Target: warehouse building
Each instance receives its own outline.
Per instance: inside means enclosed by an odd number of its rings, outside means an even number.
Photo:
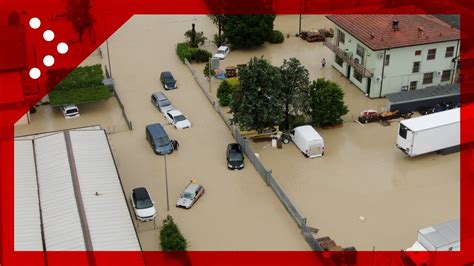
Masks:
[[[141,247],[138,239],[111,150],[104,130],[96,127],[54,132],[15,138],[15,164],[14,171],[15,177],[14,194],[15,200],[14,209],[15,251],[141,251]]]

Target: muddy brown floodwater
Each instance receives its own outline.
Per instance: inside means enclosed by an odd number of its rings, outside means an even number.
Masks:
[[[126,112],[134,127],[133,131],[121,130],[126,127],[115,99],[84,109],[80,118],[66,121],[59,112],[41,106],[32,125],[15,129],[15,135],[95,124],[99,124],[108,129],[110,141],[126,193],[136,186],[147,186],[157,204],[158,214],[157,225],[168,213],[173,216],[190,244],[189,250],[305,250],[309,249],[295,224],[279,201],[265,184],[249,162],[243,171],[227,171],[225,159],[225,147],[234,140],[223,122],[206,100],[189,71],[175,55],[175,44],[184,41],[184,32],[191,28],[191,22],[210,39],[217,29],[205,16],[169,15],[165,16],[134,16],[109,39],[110,60],[117,91],[124,104]],[[263,56],[277,66],[290,57],[297,57],[309,71],[311,80],[324,77],[339,83],[345,92],[344,99],[350,111],[344,118],[345,123],[343,128],[325,130],[317,129],[324,138],[326,146],[325,157],[306,160],[293,144],[284,145],[281,150],[269,147],[268,143],[251,143],[265,166],[271,170],[292,201],[308,220],[308,225],[320,229],[318,237],[329,236],[342,246],[354,246],[359,250],[398,250],[407,248],[415,241],[417,230],[458,217],[460,213],[459,153],[443,156],[435,154],[409,158],[395,148],[398,121],[385,128],[378,123],[362,126],[353,122],[360,111],[367,109],[379,109],[387,104],[385,99],[370,100],[359,90],[332,67],[333,53],[320,43],[309,43],[293,36],[297,33],[299,15],[277,16],[274,27],[284,33],[285,41],[281,44],[266,44],[256,49],[231,51],[227,58],[221,62],[221,68],[248,62],[250,58]],[[174,106],[186,114],[193,124],[192,128],[180,131],[168,126],[164,126],[171,137],[180,141],[180,150],[166,157],[168,175],[170,211],[166,209],[165,157],[155,155],[145,140],[145,125],[152,123],[166,123],[164,117],[150,104],[150,95],[156,91],[163,91],[158,80],[159,72],[170,70],[178,80],[178,90],[165,92]],[[206,193],[190,211],[174,208],[178,196],[191,177],[195,178],[206,187]],[[153,223],[136,223],[143,250],[159,250],[159,231],[153,228]],[[303,15],[302,30],[334,27],[332,23],[323,16]],[[83,64],[107,63],[107,57],[100,59],[95,52]],[[202,47],[214,53],[217,47],[208,42]],[[212,92],[214,96],[220,81],[212,80]],[[204,64],[193,64],[198,73],[202,73]],[[321,59],[326,58],[327,66],[321,69]],[[363,216],[367,219],[362,223],[359,216]]]

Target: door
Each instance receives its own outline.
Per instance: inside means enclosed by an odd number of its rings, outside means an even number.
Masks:
[[[347,72],[346,76],[349,80],[350,78],[351,66],[348,64],[347,67]]]
[[[371,78],[367,78],[367,89],[366,94],[369,95],[370,95],[371,83]]]

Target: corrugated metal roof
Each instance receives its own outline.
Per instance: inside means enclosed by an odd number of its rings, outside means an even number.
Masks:
[[[358,14],[356,15],[333,15],[327,16],[328,19],[373,50],[378,50],[426,44],[440,42],[460,40],[460,31],[441,20],[430,15],[421,15],[383,14],[379,15],[373,14]],[[395,19],[399,24],[399,31],[392,30],[392,23]]]
[[[47,251],[85,251],[85,244],[75,197],[65,140],[63,132],[52,135],[36,139],[35,143],[41,208],[44,228],[45,242]]]
[[[394,93],[386,94],[385,96],[389,102],[393,104],[398,103],[417,101],[424,99],[436,98],[450,96],[460,96],[460,88],[459,84],[448,84],[444,85],[433,86],[417,90],[405,91]]]
[[[432,245],[436,248],[444,247],[445,246],[460,241],[460,220],[456,219],[448,222],[419,230],[419,233]]]
[[[425,130],[429,128],[433,128],[455,123],[459,124],[460,120],[460,108],[456,108],[454,109],[448,110],[427,115],[409,119],[399,122],[404,125],[411,130],[415,132]],[[460,124],[459,127],[460,129]]]
[[[34,159],[33,146],[32,141],[14,141],[14,161],[15,159],[14,172],[15,179],[14,186],[14,249],[17,251],[42,251],[43,249],[41,230],[41,222],[39,205],[37,179],[36,178],[36,168]]]
[[[123,193],[119,178],[104,130],[96,130],[94,131],[71,131],[70,134],[73,151],[80,188],[93,248],[94,251],[102,251],[109,250],[124,251],[128,250],[139,251],[140,247]]]

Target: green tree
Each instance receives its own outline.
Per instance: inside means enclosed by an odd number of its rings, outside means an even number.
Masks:
[[[202,46],[207,38],[205,37],[203,32],[197,32],[192,30],[188,30],[184,34],[187,40],[186,40],[190,47],[193,48],[198,48],[200,44]]]
[[[311,110],[310,112],[313,124],[317,126],[327,126],[342,124],[342,116],[348,113],[348,109],[343,100],[344,92],[338,84],[322,78],[315,81],[314,80],[310,86],[310,106]]]
[[[209,78],[210,77],[209,75],[213,76],[217,73],[214,72],[216,71],[211,69],[210,74],[209,71],[209,63],[208,61],[205,65],[204,70],[203,68],[203,73],[205,77]]]
[[[239,48],[248,48],[262,45],[271,36],[273,29],[273,23],[276,17],[276,15],[265,14],[267,15],[225,15],[225,19],[223,21],[223,29],[224,35],[231,45],[232,47]]]
[[[217,25],[218,29],[218,34],[216,35],[220,38],[222,35],[222,30],[223,24],[225,17],[225,15],[223,14],[217,14],[213,15],[208,15],[208,16],[211,20],[213,24]]]
[[[170,215],[169,214],[163,222],[163,225],[160,231],[160,244],[162,251],[186,251],[188,243],[181,233],[179,229]]]
[[[240,83],[234,94],[233,100],[231,104],[231,110],[234,114],[233,121],[238,124],[243,130],[252,129],[261,130],[265,128],[274,126],[279,124],[284,120],[282,99],[283,99],[282,87],[283,85],[282,77],[279,69],[269,64],[269,62],[263,58],[252,58],[247,67],[240,70],[239,75]]]
[[[90,0],[67,0],[66,5],[66,16],[72,24],[75,31],[79,34],[78,38],[78,42],[82,42],[83,33],[87,30],[89,30],[89,37],[92,38],[92,28],[94,21],[90,12],[91,6]]]
[[[308,109],[309,87],[310,83],[308,70],[302,65],[298,59],[294,58],[290,58],[289,60],[284,60],[283,64],[280,68],[283,82],[282,91],[283,89],[283,97],[285,120],[285,127],[290,129],[290,115],[292,114],[296,116],[305,113]]]

